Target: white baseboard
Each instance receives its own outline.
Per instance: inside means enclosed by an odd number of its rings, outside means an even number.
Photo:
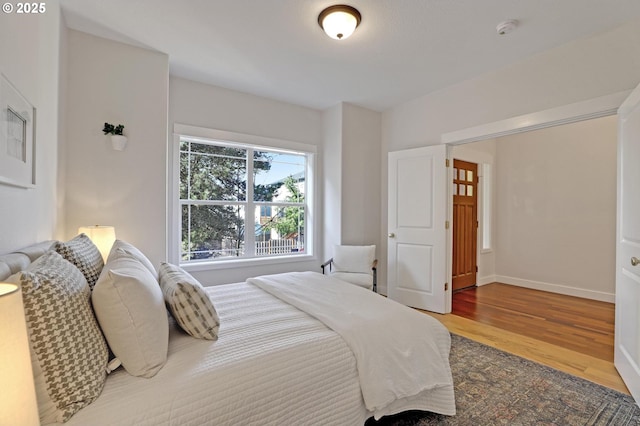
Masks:
[[[583,289],[557,284],[548,283],[529,280],[505,276],[499,275],[495,275],[493,281],[532,289],[546,291],[554,293],[578,297],[612,303],[615,303],[615,294],[591,290]]]
[[[496,275],[488,275],[490,276],[482,277],[477,277],[476,280],[476,284],[477,286],[481,286],[492,283],[497,281]]]

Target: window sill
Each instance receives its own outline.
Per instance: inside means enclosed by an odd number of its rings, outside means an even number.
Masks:
[[[286,256],[288,255],[265,258],[254,258],[230,260],[210,261],[180,263],[181,268],[189,272],[194,271],[194,272],[211,270],[215,270],[239,268],[288,263],[292,263],[317,261],[317,257],[310,255],[300,255]]]

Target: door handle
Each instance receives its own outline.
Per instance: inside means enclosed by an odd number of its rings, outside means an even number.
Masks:
[[[631,265],[634,266],[638,266],[640,263],[640,259],[639,259],[636,257],[631,257]]]
[[[395,238],[395,234],[393,233],[389,233],[388,236],[390,238]]]

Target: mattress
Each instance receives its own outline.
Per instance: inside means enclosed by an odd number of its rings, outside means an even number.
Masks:
[[[238,283],[206,288],[217,310],[221,320],[218,340],[214,342],[196,339],[185,334],[172,322],[170,335],[168,361],[155,377],[149,379],[131,376],[121,369],[110,374],[101,395],[97,400],[74,415],[65,425],[304,425],[312,424],[335,425],[362,425],[371,414],[365,408],[359,383],[355,357],[343,339],[324,325],[303,312],[248,283]]]

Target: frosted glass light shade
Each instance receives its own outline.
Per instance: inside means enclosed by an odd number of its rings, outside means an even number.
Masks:
[[[334,39],[340,40],[348,38],[355,30],[361,20],[361,15],[355,8],[345,5],[334,5],[323,10],[318,17],[318,22],[328,36]]]
[[[10,425],[39,425],[39,420],[26,324],[21,291],[16,284],[0,283],[0,381],[3,390],[0,399],[0,423]]]
[[[97,247],[101,254],[105,263],[116,238],[114,226],[107,226],[95,225],[93,226],[83,226],[78,229],[78,234],[85,233]]]

